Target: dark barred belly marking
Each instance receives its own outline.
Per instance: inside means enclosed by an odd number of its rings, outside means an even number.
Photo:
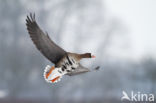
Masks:
[[[62,71],[64,71],[64,68],[62,66]]]
[[[67,59],[70,65],[72,65],[72,63],[69,58],[67,54]]]
[[[66,70],[67,72],[71,72],[71,70]]]
[[[72,67],[71,67],[74,71],[76,68]]]
[[[68,54],[62,63],[61,70],[60,72],[68,72],[68,73],[73,71],[77,68],[78,64],[74,59],[75,58],[69,57]]]
[[[66,69],[68,68],[64,65],[62,65],[64,69]]]

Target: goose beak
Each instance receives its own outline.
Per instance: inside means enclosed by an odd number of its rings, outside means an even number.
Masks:
[[[97,56],[92,55],[91,58],[95,58]]]

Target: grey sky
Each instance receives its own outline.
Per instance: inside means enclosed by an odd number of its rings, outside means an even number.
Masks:
[[[110,13],[110,15],[119,18],[125,24],[128,29],[128,33],[130,40],[131,50],[132,48],[131,53],[133,53],[133,58],[140,58],[144,55],[152,55],[156,56],[156,17],[156,1],[154,0],[105,0],[104,3],[104,4],[106,7],[108,13]]]

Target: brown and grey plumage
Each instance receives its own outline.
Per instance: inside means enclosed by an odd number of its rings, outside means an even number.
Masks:
[[[62,67],[66,68],[66,66],[69,66],[65,64],[70,64],[74,63],[74,61],[76,62],[78,66],[76,66],[75,70],[73,70],[67,73],[67,75],[73,75],[80,74],[86,72],[90,71],[89,70],[89,69],[82,66],[79,62],[82,58],[92,58],[91,53],[80,54],[72,53],[67,52],[52,41],[47,33],[45,33],[41,30],[39,26],[36,22],[35,18],[35,14],[30,13],[30,16],[27,16],[26,23],[27,29],[30,36],[33,42],[39,51],[47,58],[53,63],[55,64],[55,67]],[[70,59],[72,58],[73,62],[70,63]],[[63,72],[63,69],[62,70]]]

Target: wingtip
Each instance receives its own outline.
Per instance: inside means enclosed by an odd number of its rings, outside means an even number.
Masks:
[[[28,23],[29,22],[35,22],[35,13],[30,12],[28,16],[27,14],[26,22]]]

